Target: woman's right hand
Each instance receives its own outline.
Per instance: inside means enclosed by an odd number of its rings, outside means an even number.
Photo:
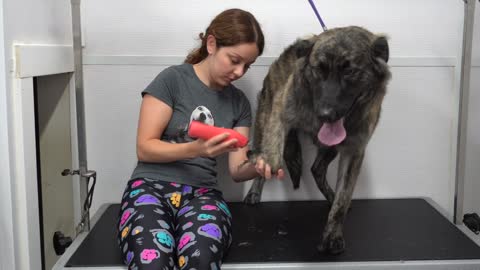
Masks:
[[[213,158],[218,156],[224,153],[237,151],[238,148],[234,147],[238,140],[237,139],[225,140],[230,136],[228,133],[224,133],[215,136],[207,140],[202,139],[198,139],[191,143],[193,143],[200,156]]]

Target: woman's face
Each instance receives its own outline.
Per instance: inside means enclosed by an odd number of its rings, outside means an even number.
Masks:
[[[215,44],[209,46],[210,68],[210,78],[212,86],[222,88],[228,85],[232,82],[242,77],[247,71],[251,64],[253,64],[258,56],[259,52],[256,43],[243,43],[233,46],[227,46],[218,48]]]

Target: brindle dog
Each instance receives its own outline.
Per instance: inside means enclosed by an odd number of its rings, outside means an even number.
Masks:
[[[317,148],[317,155],[311,169],[314,178],[318,187],[331,206],[319,250],[337,254],[344,251],[343,223],[349,208],[354,188],[363,160],[366,146],[379,120],[382,102],[386,91],[386,86],[391,76],[387,63],[389,56],[389,47],[385,37],[373,34],[362,27],[353,26],[332,29],[305,40],[298,40],[284,51],[271,66],[259,94],[257,112],[254,127],[253,149],[248,158],[254,163],[257,157],[261,157],[276,171],[282,167],[284,159],[295,189],[298,188],[301,175],[302,161],[301,148],[298,138],[298,133],[303,132],[312,139]],[[265,179],[256,178],[244,201],[250,204],[259,203]],[[326,180],[327,168],[336,155],[340,154],[336,187],[335,193]]]

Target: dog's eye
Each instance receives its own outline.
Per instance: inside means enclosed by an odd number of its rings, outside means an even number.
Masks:
[[[327,77],[327,71],[321,68],[308,68],[308,74],[306,77],[307,80],[314,80],[323,79]]]
[[[346,68],[348,69],[344,69],[344,75],[349,76],[354,74],[354,70],[351,68]]]
[[[317,67],[318,67],[318,68],[322,74],[327,75],[329,71],[329,67],[328,63],[322,62],[320,62]]]
[[[341,64],[341,68],[342,72],[345,76],[352,75],[354,73],[354,69],[353,69],[350,61],[347,60],[345,61]]]

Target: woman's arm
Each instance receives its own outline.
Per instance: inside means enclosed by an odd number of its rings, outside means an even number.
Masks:
[[[240,182],[252,179],[258,176],[262,176],[267,179],[271,179],[274,174],[271,171],[271,167],[262,160],[264,159],[258,159],[256,165],[249,162],[245,163],[247,159],[247,155],[248,147],[243,147],[234,152],[229,152],[229,170],[232,177],[235,182]],[[233,129],[235,130],[248,138],[250,129],[247,127],[237,127]],[[281,169],[275,174],[278,179],[282,179],[284,176],[284,171]]]
[[[231,147],[237,142],[233,140],[222,142],[229,134],[220,134],[206,141],[199,139],[195,141],[187,143],[171,143],[160,140],[160,139],[172,116],[173,111],[171,107],[162,101],[150,95],[146,94],[143,98],[140,111],[137,134],[137,156],[139,161],[150,162],[170,162],[178,160],[192,158],[200,156],[210,157],[214,157],[225,152],[229,152],[235,150]]]

